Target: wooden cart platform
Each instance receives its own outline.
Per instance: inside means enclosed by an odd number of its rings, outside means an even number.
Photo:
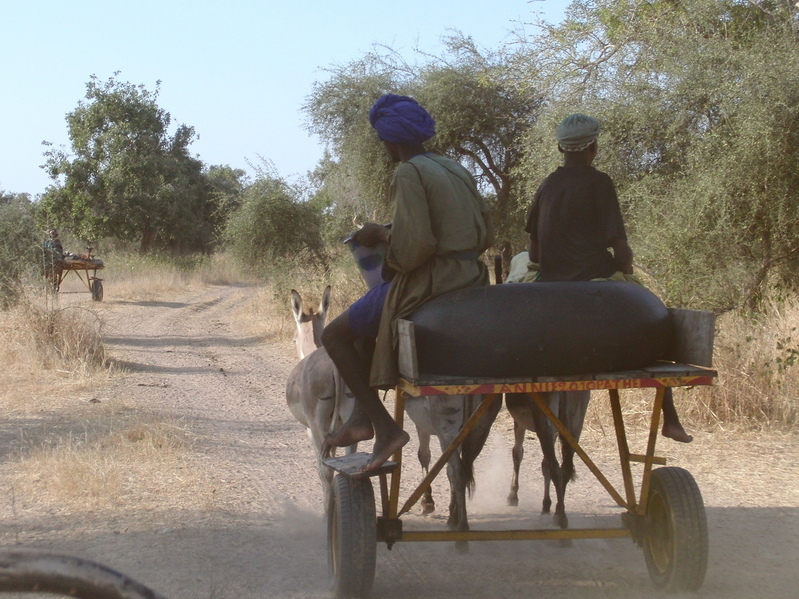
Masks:
[[[97,276],[97,271],[103,269],[104,265],[103,261],[92,256],[92,248],[87,248],[88,253],[84,255],[77,255],[71,254],[66,256],[55,265],[52,272],[54,290],[59,291],[61,284],[65,278],[71,272],[75,274],[81,281],[91,294],[93,301],[101,301],[103,298],[103,288],[102,279]]]

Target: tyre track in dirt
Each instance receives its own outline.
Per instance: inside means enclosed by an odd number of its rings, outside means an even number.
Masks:
[[[156,311],[155,317],[146,319],[149,333],[142,344],[147,350],[141,351],[136,344],[109,336],[110,349],[119,351],[132,373],[124,384],[138,404],[164,408],[188,420],[196,439],[193,446],[197,458],[208,461],[204,468],[216,485],[216,500],[233,512],[241,511],[244,504],[255,514],[272,515],[283,508],[280,502],[291,496],[283,494],[291,489],[280,482],[294,478],[287,473],[305,470],[314,456],[304,441],[301,427],[292,420],[285,407],[285,379],[295,361],[286,342],[266,343],[254,336],[245,336],[237,331],[236,313],[249,299],[246,287],[213,287],[187,299],[184,305]],[[275,452],[284,453],[285,470],[274,471]],[[158,385],[156,392],[136,393],[149,384]],[[302,509],[311,509],[319,503],[314,499],[302,505]],[[265,471],[268,463],[271,468],[268,476],[254,476]],[[297,451],[295,438],[304,451]]]

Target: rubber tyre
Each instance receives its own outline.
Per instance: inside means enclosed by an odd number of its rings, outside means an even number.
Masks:
[[[328,513],[328,566],[331,590],[336,599],[355,598],[366,598],[370,596],[374,582],[376,561],[376,516],[374,492],[370,478],[354,479],[337,473],[333,480]]]
[[[103,297],[103,286],[101,280],[96,279],[92,281],[91,290],[92,299],[95,301],[102,301]]]
[[[708,534],[706,514],[701,493],[692,475],[682,468],[666,467],[653,470],[647,501],[646,530],[643,547],[648,571],[655,586],[670,592],[694,591],[700,588],[705,578],[708,558]]]

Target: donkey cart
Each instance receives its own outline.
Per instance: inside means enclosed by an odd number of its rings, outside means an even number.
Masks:
[[[84,255],[67,255],[54,266],[52,272],[52,281],[55,292],[59,290],[62,282],[70,272],[74,273],[81,281],[91,294],[92,300],[100,302],[103,298],[103,288],[102,279],[97,277],[97,271],[104,268],[103,261],[91,255],[92,248],[87,248],[88,253]]]
[[[394,419],[403,427],[405,399],[409,397],[484,394],[482,403],[422,481],[402,504],[399,498],[402,450],[373,475],[379,479],[379,516],[371,479],[358,471],[368,457],[362,453],[324,460],[336,472],[328,512],[328,545],[331,586],[336,597],[367,597],[374,583],[377,543],[385,543],[390,548],[397,542],[620,538],[631,538],[642,548],[650,577],[655,586],[669,591],[697,590],[704,581],[708,555],[708,532],[704,505],[699,488],[689,472],[679,467],[664,467],[666,459],[655,454],[665,389],[683,386],[711,385],[717,373],[711,368],[714,322],[712,313],[670,309],[674,338],[667,356],[645,368],[583,375],[496,378],[452,376],[429,376],[419,372],[413,321],[400,321],[400,378],[396,391]],[[619,507],[624,510],[618,527],[600,528],[497,530],[406,530],[401,519],[415,505],[469,432],[486,413],[490,405],[504,393],[527,393],[577,454]],[[623,489],[617,490],[548,405],[541,393],[579,390],[608,391],[615,429]],[[646,452],[636,454],[629,449],[619,392],[626,389],[655,389]],[[636,490],[632,464],[642,464],[642,475]]]

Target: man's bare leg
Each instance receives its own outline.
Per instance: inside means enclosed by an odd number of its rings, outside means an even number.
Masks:
[[[374,438],[374,430],[371,421],[362,410],[358,401],[356,400],[351,416],[340,428],[327,434],[322,447],[322,452],[324,456],[329,456],[333,447],[348,447],[358,442],[368,440]]]
[[[671,388],[668,386],[665,390],[662,408],[663,414],[663,418],[662,435],[673,440],[684,443],[690,443],[693,439],[692,435],[687,434],[680,422],[673,400],[673,393]]]
[[[364,468],[365,472],[376,470],[394,453],[409,441],[409,435],[399,427],[389,414],[379,397],[378,392],[369,385],[370,363],[357,350],[355,340],[349,327],[348,313],[345,311],[326,327],[322,336],[324,346],[356,400],[356,407],[350,419],[338,430],[328,435],[325,442],[331,446],[344,447],[359,441],[375,438],[372,457],[368,465]]]

